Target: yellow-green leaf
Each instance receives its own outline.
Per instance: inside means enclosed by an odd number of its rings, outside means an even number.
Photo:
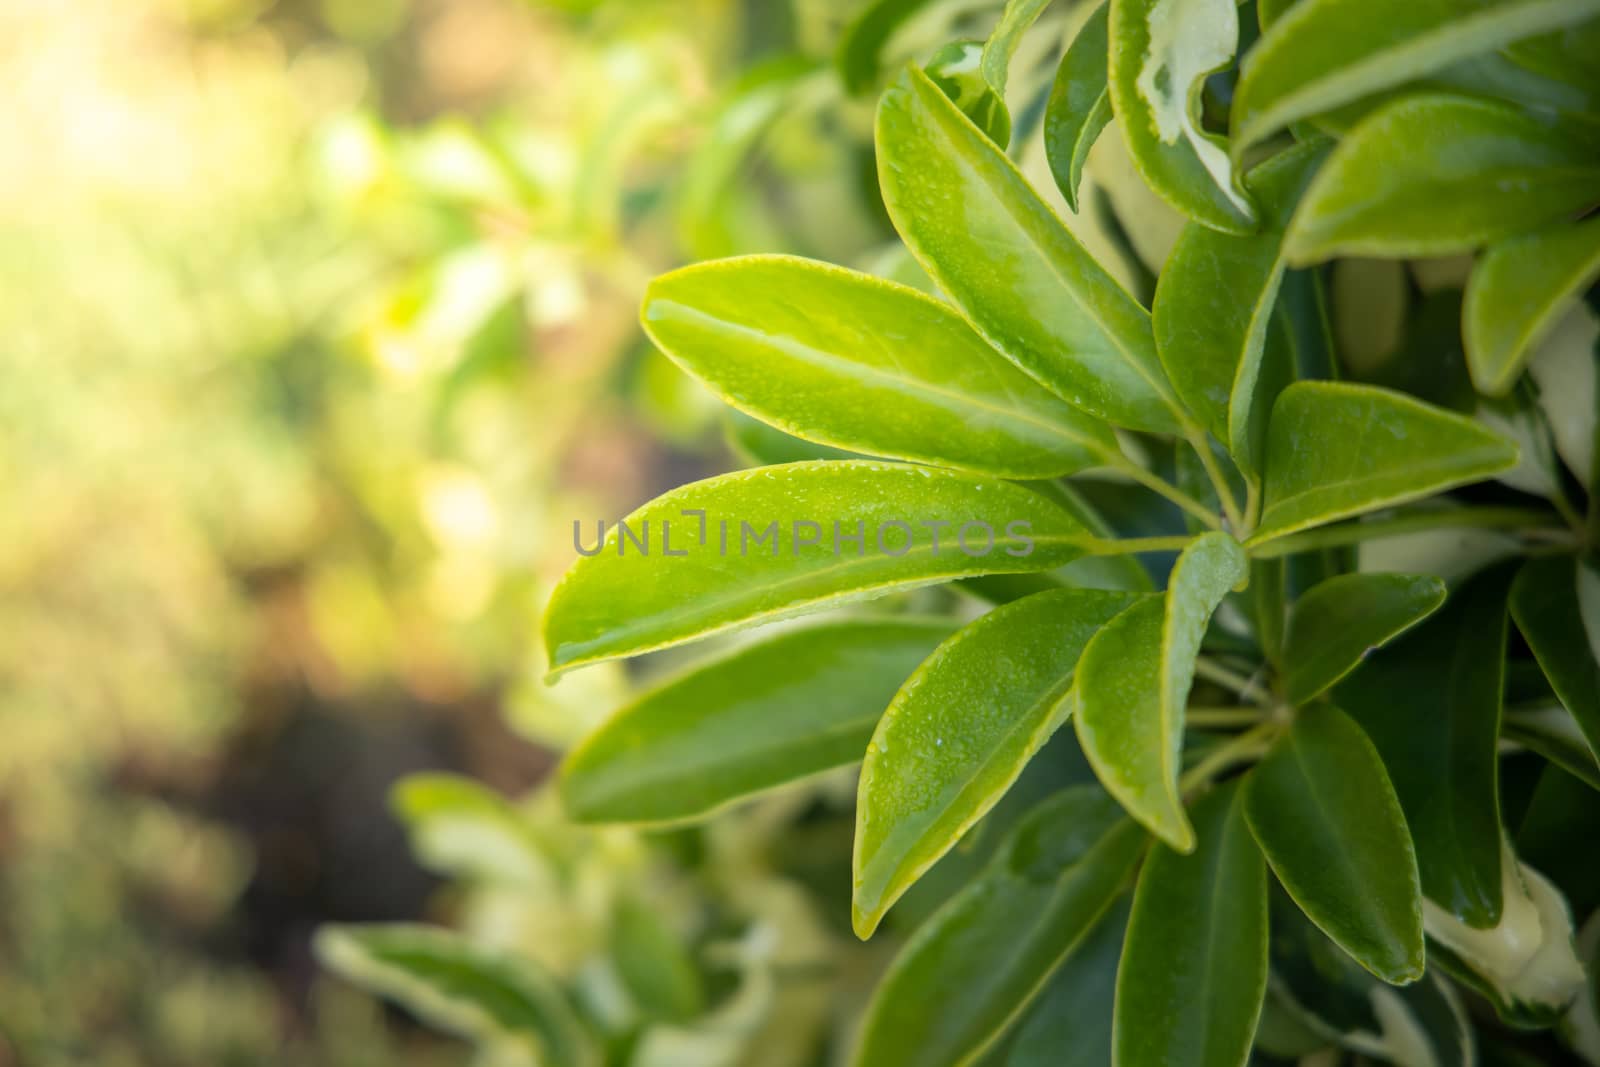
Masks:
[[[868,744],[858,792],[854,856],[853,919],[857,935],[868,938],[892,904],[999,800],[1071,711],[1069,693],[1080,653],[1099,628],[1140,598],[1138,594],[1065,588],[1036,594],[997,608],[956,633],[921,665],[895,696]]]
[[[660,823],[702,817],[742,798],[861,758],[883,711],[906,678],[956,626],[950,620],[910,618],[842,619],[790,631],[701,665],[647,693],[612,717],[564,759],[559,788],[567,812],[578,821]]]
[[[1284,229],[1304,187],[1327,154],[1327,142],[1315,142],[1282,153],[1252,171],[1246,181],[1264,212],[1262,232],[1249,236],[1227,234],[1198,223],[1188,224],[1170,254],[1156,286],[1153,319],[1158,351],[1174,389],[1203,426],[1227,446],[1243,471],[1257,475],[1271,397],[1257,394],[1270,388],[1272,375],[1263,381],[1262,364],[1285,263],[1283,251]]]
[[[1139,876],[1117,984],[1114,1018],[1114,1063],[1119,1067],[1238,1067],[1248,1056],[1266,990],[1268,959],[1267,881],[1265,864],[1243,818],[1236,779],[1200,799],[1194,810],[1198,846],[1187,856],[1158,843]]]
[[[1198,651],[1212,613],[1229,590],[1242,583],[1248,572],[1248,561],[1240,545],[1224,533],[1210,533],[1197,538],[1179,558],[1170,575],[1164,598],[1141,601],[1110,622],[1089,642],[1080,662],[1076,690],[1077,732],[1083,749],[1101,782],[1134,817],[1179,851],[1190,851],[1195,841],[1177,788],[1186,703]]]
[[[1206,76],[1230,65],[1238,45],[1239,29],[1236,0],[1110,0],[1109,82],[1111,102],[1135,167],[1153,191],[1189,218],[1214,229],[1241,234],[1253,232],[1258,222],[1256,207],[1241,187],[1224,139],[1204,131],[1199,120],[1200,96]]]
[[[1439,71],[1466,58],[1492,52],[1514,41],[1578,22],[1600,12],[1598,0],[1411,0],[1398,4],[1385,0],[1301,0],[1270,19],[1263,18],[1264,35],[1245,58],[1231,109],[1236,154],[1296,121],[1320,115],[1362,98]]]
[[[556,980],[532,961],[514,953],[482,948],[443,928],[409,924],[378,924],[362,926],[325,926],[318,931],[315,950],[324,966],[366,989],[389,998],[440,1029],[479,1041],[513,1040],[532,1045],[549,1067],[601,1067],[601,1054]]]
[[[1600,200],[1600,154],[1592,138],[1503,102],[1459,96],[1423,95],[1400,99],[1371,114],[1342,140],[1309,186],[1291,224],[1286,248],[1292,264],[1303,265],[1339,256],[1418,257],[1458,254],[1564,218]]]
[[[881,98],[876,134],[880,182],[889,214],[909,249],[985,338],[1030,375],[1074,405],[1123,427],[1168,432],[1178,429],[1175,402],[1157,357],[1148,314],[1072,235],[1005,156],[920,70],[912,68]]]
[[[1294,604],[1287,634],[1284,682],[1287,699],[1295,705],[1305,705],[1347,675],[1369,653],[1422,621],[1444,602],[1446,590],[1443,582],[1434,577],[1398,574],[1358,573],[1332,577],[1311,588]]]
[[[1574,224],[1563,223],[1541,231],[1506,240],[1489,248],[1474,268],[1465,291],[1462,331],[1469,368],[1478,391],[1499,396],[1510,392],[1529,354],[1555,324],[1568,302],[1600,277],[1600,216]]]
[[[647,290],[641,318],[649,337],[680,366],[710,385],[727,403],[802,439],[850,450],[962,468],[1005,477],[1054,477],[1105,461],[1118,450],[1110,428],[1054,396],[986,344],[948,305],[899,285],[823,263],[785,256],[755,256],[699,264],[658,277]]]
[[[954,1067],[970,1063],[1027,1005],[1058,966],[1080,948],[1124,888],[1147,839],[1100,789],[1087,785],[1057,794],[1030,812],[1008,838],[989,867],[916,931],[877,987],[853,1062],[856,1067]]]
[[[1514,444],[1475,421],[1382,388],[1335,382],[1298,382],[1284,389],[1274,405],[1268,430],[1264,484],[1265,507],[1260,525],[1248,543],[1254,545],[1312,526],[1431,495],[1459,485],[1487,478],[1516,465],[1518,453]]]
[[[1244,810],[1254,836],[1279,881],[1316,925],[1373,974],[1392,984],[1407,984],[1422,976],[1425,965],[1421,891],[1416,857],[1403,813],[1378,753],[1360,727],[1338,708],[1326,705],[1300,710],[1294,723],[1244,781]]]
[[[692,483],[651,501],[608,530],[603,544],[590,543],[552,594],[544,626],[552,672],[659,649],[718,633],[960,577],[1051,570],[1081,556],[1089,536],[1080,522],[1048,498],[1016,484],[926,467],[867,461],[816,461],[749,470]]]

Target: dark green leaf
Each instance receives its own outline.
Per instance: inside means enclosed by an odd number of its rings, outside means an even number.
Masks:
[[[1084,944],[1123,889],[1147,839],[1100,789],[1088,785],[1060,793],[1035,809],[1014,831],[989,868],[917,930],[876,990],[853,1063],[858,1067],[951,1067],[969,1062],[1023,1010],[1058,966]]]
[[[1075,212],[1079,211],[1078,190],[1089,152],[1112,116],[1107,77],[1108,49],[1108,4],[1102,3],[1083,25],[1070,43],[1059,65],[1047,103],[1044,124],[1044,143],[1051,172],[1069,207]]]
[[[1287,638],[1285,683],[1287,700],[1296,705],[1305,705],[1355,669],[1368,652],[1383,645],[1429,616],[1445,601],[1446,589],[1441,580],[1428,576],[1365,573],[1336,576],[1308,590],[1293,608]]]
[[[877,83],[882,65],[881,54],[886,43],[899,27],[928,5],[931,0],[869,0],[841,34],[835,61],[847,91],[853,95],[859,95],[869,90]]]
[[[1244,821],[1236,781],[1215,789],[1196,804],[1193,813],[1198,845],[1188,856],[1156,844],[1139,877],[1116,990],[1113,1062],[1120,1067],[1234,1067],[1244,1061],[1251,1045],[1266,988],[1268,955],[1267,882],[1265,863]]]
[[[1507,620],[1506,601],[1513,571],[1501,565],[1478,574],[1453,593],[1446,605],[1418,628],[1374,654],[1336,689],[1335,699],[1365,730],[1383,759],[1413,834],[1425,897],[1474,926],[1493,926],[1501,915],[1501,831],[1498,808],[1497,748],[1501,714]]]
[[[1147,313],[1082,247],[1010,162],[922,72],[913,68],[882,97],[876,122],[879,175],[890,216],[910,250],[986,339],[1041,383],[1084,410],[1124,427],[1169,432],[1178,427],[1174,400],[1159,363]]]
[[[1401,808],[1380,758],[1361,728],[1339,709],[1326,705],[1300,710],[1293,725],[1245,780],[1244,811],[1257,841],[1277,877],[1306,914],[1351,956],[1388,983],[1401,985],[1420,978],[1425,967],[1421,893],[1416,858]]]
[[[1004,1067],[1104,1067],[1111,1062],[1113,1007],[1118,966],[1123,948],[1132,898],[1124,897],[1099,921],[1077,949],[1057,968],[1017,1029]]]
[[[1513,584],[1510,603],[1512,615],[1558,697],[1582,731],[1592,756],[1600,758],[1600,634],[1590,628],[1600,620],[1587,618],[1580,597],[1580,582],[1600,582],[1592,573],[1585,575],[1585,563],[1570,557],[1549,557],[1528,561]]]
[[[844,619],[783,633],[703,665],[649,692],[616,714],[565,758],[559,784],[566,811],[579,821],[647,823],[675,821],[703,816],[748,795],[861,759],[878,720],[903,681],[954,628],[955,623],[933,618]]]

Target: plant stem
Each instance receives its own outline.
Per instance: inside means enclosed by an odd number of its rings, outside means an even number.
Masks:
[[[1168,500],[1173,504],[1202,522],[1211,529],[1220,530],[1221,524],[1216,515],[1205,506],[1169,483],[1124,457],[1110,463],[1111,468],[1121,473]]]
[[[1243,537],[1245,533],[1245,517],[1241,512],[1226,478],[1218,464],[1204,429],[1189,423],[1185,428],[1187,440],[1196,453],[1207,475],[1213,486],[1231,527],[1237,536]]]
[[[1271,704],[1271,695],[1252,679],[1230,669],[1204,656],[1197,658],[1195,665],[1195,673],[1199,676],[1233,691],[1243,699],[1264,706]]]
[[[1186,710],[1185,721],[1188,726],[1203,728],[1220,728],[1250,726],[1262,721],[1268,710],[1261,707],[1225,707],[1191,706]]]
[[[1089,554],[1102,556],[1161,551],[1182,551],[1195,540],[1195,536],[1185,535],[1139,538],[1103,539],[1097,538],[1089,543]]]
[[[1461,528],[1501,529],[1517,531],[1528,537],[1559,537],[1569,533],[1566,527],[1552,524],[1550,512],[1534,509],[1499,507],[1474,508],[1464,507],[1436,510],[1371,521],[1357,521],[1268,538],[1249,547],[1254,558],[1272,558],[1310,549],[1341,546],[1434,529]]]
[[[1264,753],[1283,727],[1283,723],[1276,719],[1269,719],[1259,723],[1251,729],[1222,744],[1204,756],[1182,775],[1179,781],[1179,791],[1186,794],[1224,770],[1238,763],[1253,759]]]

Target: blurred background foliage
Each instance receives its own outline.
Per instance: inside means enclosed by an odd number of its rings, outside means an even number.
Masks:
[[[831,937],[790,881],[760,875],[760,823],[793,820],[792,803],[691,840],[567,828],[537,788],[558,747],[616,706],[628,682],[602,669],[547,690],[534,639],[543,592],[569,559],[573,516],[612,516],[666,486],[730,463],[713,405],[640,341],[634,314],[646,278],[697,254],[784,249],[850,259],[884,230],[867,198],[869,105],[847,114],[833,81],[816,74],[846,4],[641,0],[7,0],[0,16],[0,432],[0,1064],[464,1063],[469,1047],[438,1038],[318,972],[310,938],[324,920],[441,919],[528,954],[570,981],[609,954],[618,927],[648,942],[722,937],[720,1025],[750,1028],[772,1016],[751,968],[756,957],[808,967]],[[522,859],[413,859],[390,799],[390,784],[421,768],[467,774],[548,839],[541,876]],[[802,980],[794,1018],[815,1016]]]

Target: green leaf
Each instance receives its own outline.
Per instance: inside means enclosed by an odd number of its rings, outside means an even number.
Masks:
[[[953,635],[908,678],[881,719],[866,751],[858,793],[854,856],[853,922],[858,936],[868,938],[891,905],[1004,795],[1027,763],[1071,713],[1069,695],[1079,655],[1096,630],[1140,598],[1137,594],[1063,588],[1030,596],[993,610]]]
[[[1266,990],[1268,943],[1266,866],[1243,818],[1236,780],[1204,796],[1193,809],[1199,847],[1187,856],[1157,844],[1139,876],[1116,989],[1113,1062],[1120,1067],[1234,1067],[1246,1061]]]
[[[1044,141],[1047,160],[1056,183],[1073,212],[1079,211],[1078,189],[1090,150],[1112,117],[1108,85],[1108,4],[1102,3],[1081,27],[1066,50],[1057,71],[1047,103],[1044,121]]]
[[[1559,224],[1549,229],[1506,240],[1489,248],[1473,270],[1466,288],[1462,327],[1469,369],[1479,392],[1504,396],[1514,384],[1530,352],[1547,335],[1569,302],[1600,277],[1600,216],[1574,224]]]
[[[913,67],[881,98],[876,137],[880,181],[890,217],[912,253],[988,341],[1043,384],[1083,410],[1130,428],[1167,432],[1178,429],[1175,403],[1157,357],[1147,313],[1070,233],[1011,163],[922,72]]]
[[[1573,716],[1561,705],[1552,701],[1549,705],[1538,707],[1506,708],[1502,728],[1502,737],[1544,757],[1548,761],[1586,784],[1591,789],[1600,790],[1600,765]]]
[[[1339,256],[1418,257],[1457,254],[1559,220],[1600,199],[1600,159],[1591,140],[1506,103],[1458,96],[1422,95],[1394,101],[1367,117],[1341,141],[1308,188],[1290,226],[1287,249],[1292,264],[1303,265]]]
[[[609,530],[603,544],[575,563],[552,594],[544,625],[552,672],[659,649],[710,635],[959,577],[1050,570],[1081,556],[1088,535],[1078,521],[1050,500],[1019,485],[929,468],[867,461],[797,463],[724,475],[681,487],[651,501]]]
[[[600,1067],[602,1057],[554,978],[526,958],[504,951],[483,949],[442,928],[405,924],[321,927],[314,946],[323,965],[365,989],[388,997],[439,1029],[478,1041],[507,1040],[533,1046],[551,1067]]]
[[[1062,961],[1078,950],[1122,891],[1147,839],[1100,789],[1088,785],[1061,792],[1035,808],[1008,838],[989,867],[915,932],[876,989],[853,1064],[857,1067],[948,1067],[968,1063],[1022,1011]]]
[[[1079,665],[1077,688],[1077,732],[1084,751],[1101,782],[1134,817],[1179,851],[1192,850],[1195,841],[1177,788],[1185,709],[1195,661],[1211,615],[1228,591],[1243,581],[1248,573],[1248,560],[1239,545],[1224,533],[1210,533],[1197,538],[1179,558],[1170,575],[1165,598],[1144,600],[1123,612],[1090,640]]]
[[[1262,207],[1264,231],[1252,236],[1234,236],[1198,223],[1189,223],[1173,248],[1158,281],[1154,301],[1153,321],[1158,351],[1172,385],[1191,413],[1219,440],[1225,443],[1243,471],[1253,476],[1260,471],[1260,454],[1273,395],[1261,372],[1279,287],[1284,274],[1283,230],[1303,188],[1327,154],[1327,142],[1314,142],[1279,154],[1250,173],[1246,182]]]
[[[1585,972],[1575,950],[1573,922],[1569,907],[1558,889],[1538,871],[1519,862],[1508,846],[1504,848],[1502,865],[1504,910],[1496,924],[1487,928],[1474,928],[1430,902],[1425,905],[1425,919],[1431,955],[1450,974],[1487,997],[1503,1020],[1517,1028],[1542,1028],[1555,1024],[1586,985]]]
[[[1110,0],[1109,86],[1112,109],[1118,117],[1132,161],[1150,188],[1183,214],[1207,227],[1232,233],[1251,233],[1258,222],[1255,206],[1241,188],[1224,139],[1208,134],[1200,124],[1200,95],[1206,76],[1229,66],[1238,47],[1239,29],[1236,0]]]
[[[1131,901],[1126,895],[1118,901],[1053,974],[1018,1027],[1005,1067],[1104,1067],[1112,1061],[1112,1025],[1116,976],[1123,948]]]
[[[1271,938],[1270,961],[1274,993],[1313,1030],[1347,1049],[1401,1067],[1474,1067],[1477,1061],[1473,1027],[1452,987],[1436,973],[1399,989],[1381,983],[1313,925],[1279,887],[1269,893]]]
[[[753,256],[700,264],[655,278],[646,293],[641,319],[650,338],[682,368],[702,380],[732,406],[806,440],[845,449],[964,468],[1005,477],[1052,477],[1101,463],[1118,448],[1109,428],[1052,395],[992,349],[949,307],[914,290],[823,263],[785,256]]]
[[[846,27],[840,36],[835,62],[847,91],[852,95],[862,95],[877,83],[881,67],[881,54],[886,43],[901,26],[929,4],[930,0],[868,0],[860,12]]]
[[[561,798],[570,817],[585,822],[663,823],[703,817],[752,794],[860,760],[882,713],[904,680],[956,626],[939,618],[840,619],[786,632],[694,668],[646,694],[617,713],[565,758],[560,779]]]
[[[871,458],[857,453],[807,441],[786,433],[736,409],[729,407],[723,409],[725,440],[737,460],[749,466],[777,465],[814,460],[846,460]]]
[[[1383,645],[1428,617],[1445,601],[1445,584],[1432,576],[1359,573],[1333,577],[1309,589],[1296,603],[1291,614],[1286,647],[1285,690],[1290,704],[1305,705],[1355,669],[1368,652]]]
[[[1025,34],[1053,0],[1007,0],[1001,18],[982,48],[981,69],[986,82],[1003,98],[1007,87],[1010,63]]]
[[[1580,597],[1580,582],[1596,580],[1584,574],[1584,563],[1572,557],[1548,557],[1528,561],[1512,585],[1510,609],[1519,629],[1537,659],[1558,698],[1581,729],[1591,754],[1600,759],[1600,633],[1590,628],[1596,620],[1586,619]]]
[[[930,78],[961,111],[998,147],[1005,148],[1011,137],[1011,118],[999,89],[986,80],[981,61],[986,54],[985,46],[975,41],[955,41],[942,46],[923,67]]]
[[[1326,705],[1300,710],[1293,725],[1245,779],[1244,810],[1253,834],[1277,877],[1304,912],[1342,948],[1381,979],[1392,984],[1406,984],[1422,977],[1425,966],[1421,887],[1413,845],[1395,792],[1376,750],[1359,726],[1338,708]]]
[[[1284,389],[1274,405],[1268,429],[1264,483],[1265,509],[1258,529],[1247,543],[1255,545],[1305,528],[1439,493],[1452,487],[1486,478],[1517,464],[1516,446],[1473,420],[1429,406],[1402,394],[1376,387],[1332,382],[1298,382]]]
[[[399,780],[390,794],[391,806],[408,831],[412,850],[422,865],[439,873],[511,884],[543,881],[550,874],[549,858],[525,818],[506,798],[473,780],[456,774],[416,773]]]
[[[625,893],[618,901],[614,910],[611,937],[612,956],[621,979],[644,1015],[652,1019],[679,1021],[693,1018],[704,1012],[706,995],[702,980],[689,953],[676,934],[667,926],[661,913],[633,896]]]
[[[1320,115],[1362,98],[1439,71],[1466,58],[1495,51],[1510,42],[1574,23],[1600,11],[1597,0],[1410,0],[1402,5],[1383,0],[1301,0],[1268,18],[1263,11],[1264,34],[1244,60],[1232,107],[1235,155],[1294,122]]]
[[[1335,701],[1361,725],[1381,755],[1412,832],[1425,896],[1473,926],[1493,926],[1501,914],[1501,831],[1498,804],[1498,747],[1502,702],[1507,624],[1506,600],[1513,571],[1499,565],[1472,577],[1426,623],[1371,656],[1336,689]]]

